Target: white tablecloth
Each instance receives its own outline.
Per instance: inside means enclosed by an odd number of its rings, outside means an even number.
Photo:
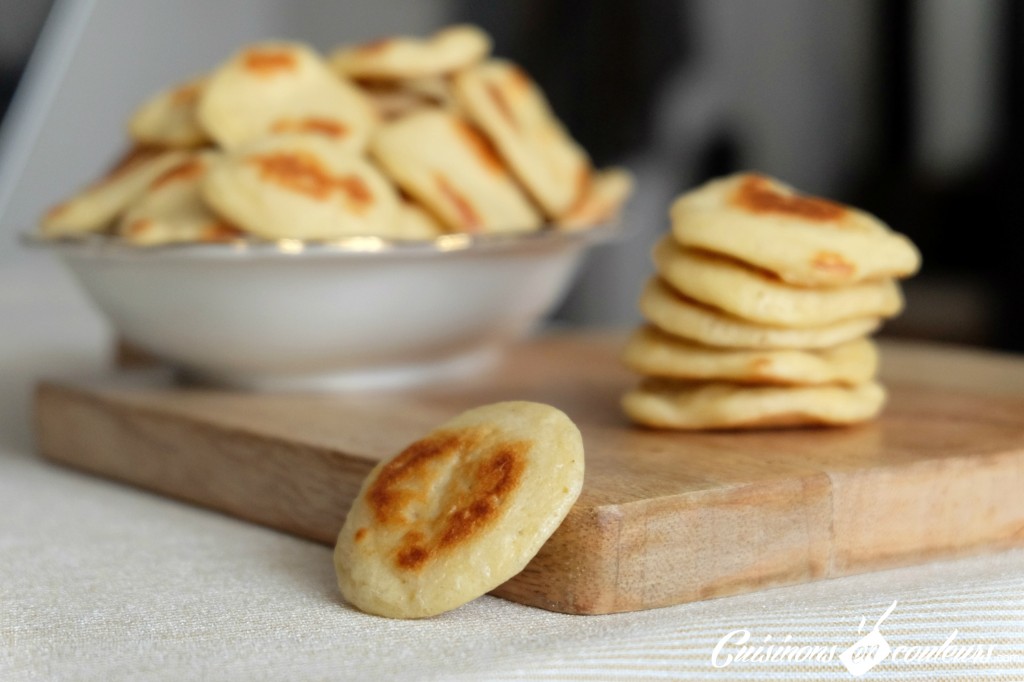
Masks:
[[[368,616],[352,610],[338,597],[328,548],[45,463],[31,454],[29,395],[36,378],[100,371],[109,335],[61,270],[41,258],[0,266],[0,680],[268,680],[475,679],[600,680],[630,678],[689,679],[854,679],[839,655],[869,632],[894,601],[897,605],[877,629],[891,651],[862,679],[1024,679],[1024,550],[969,558],[637,613],[592,617],[563,616],[487,597],[428,621],[401,622]]]

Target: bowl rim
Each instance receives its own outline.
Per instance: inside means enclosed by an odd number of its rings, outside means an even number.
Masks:
[[[383,256],[420,257],[553,248],[564,245],[588,245],[623,237],[626,231],[619,220],[580,228],[559,228],[547,227],[537,231],[481,234],[452,233],[425,240],[406,240],[374,236],[352,236],[329,240],[278,239],[274,240],[246,237],[218,243],[183,242],[154,245],[139,245],[111,235],[92,234],[52,238],[37,232],[25,232],[20,235],[21,243],[30,248],[51,250],[69,256],[162,259],[168,258],[239,259],[258,257],[286,258],[309,257],[337,257],[370,258]]]

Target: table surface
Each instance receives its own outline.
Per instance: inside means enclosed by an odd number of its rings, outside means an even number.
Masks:
[[[554,679],[853,679],[840,655],[868,633],[891,604],[896,606],[877,628],[892,651],[868,673],[866,679],[1024,679],[1024,550],[857,576],[644,612],[594,617],[558,615],[487,596],[429,621],[392,621],[351,610],[338,596],[328,548],[45,463],[31,453],[29,395],[37,379],[94,374],[104,367],[110,334],[61,269],[42,257],[32,256],[0,268],[0,680]],[[991,393],[1024,393],[1024,358],[890,343],[884,353],[886,376],[952,386],[977,385],[980,376]]]

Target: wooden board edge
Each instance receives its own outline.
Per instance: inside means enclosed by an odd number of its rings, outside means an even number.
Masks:
[[[577,615],[591,615],[609,613],[616,611],[616,590],[619,568],[619,545],[623,513],[618,506],[595,506],[589,507],[577,505],[522,572],[494,590],[492,594],[520,603],[552,611]]]
[[[920,461],[881,469],[830,473],[834,495],[834,549],[828,575],[836,577],[908,565],[934,559],[959,557],[1024,545],[1024,460],[1023,446],[1016,449]],[[912,486],[933,491],[929,496],[906,494]]]
[[[43,458],[66,466],[113,479],[321,543],[333,544],[349,505],[374,462],[324,448],[297,444],[241,430],[232,431],[230,440],[223,437],[223,429],[198,420],[120,402],[63,385],[41,383],[34,396],[34,416],[37,450]],[[130,426],[125,422],[125,409],[131,416]]]

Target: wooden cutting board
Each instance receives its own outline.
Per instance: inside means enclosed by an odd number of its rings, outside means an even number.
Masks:
[[[616,360],[622,336],[562,335],[529,342],[513,349],[494,371],[465,382],[427,390],[341,396],[244,394],[173,384],[162,371],[125,374],[95,382],[42,384],[35,399],[39,449],[47,458],[328,544],[332,544],[349,504],[372,465],[467,407],[507,399],[539,400],[560,407],[580,425],[587,451],[584,492],[565,522],[526,569],[494,592],[501,597],[551,610],[587,614],[637,610],[1024,544],[1024,359],[924,346],[887,346],[883,354],[892,400],[883,417],[874,423],[848,428],[739,433],[670,433],[632,428],[618,410],[618,396],[635,380]]]

